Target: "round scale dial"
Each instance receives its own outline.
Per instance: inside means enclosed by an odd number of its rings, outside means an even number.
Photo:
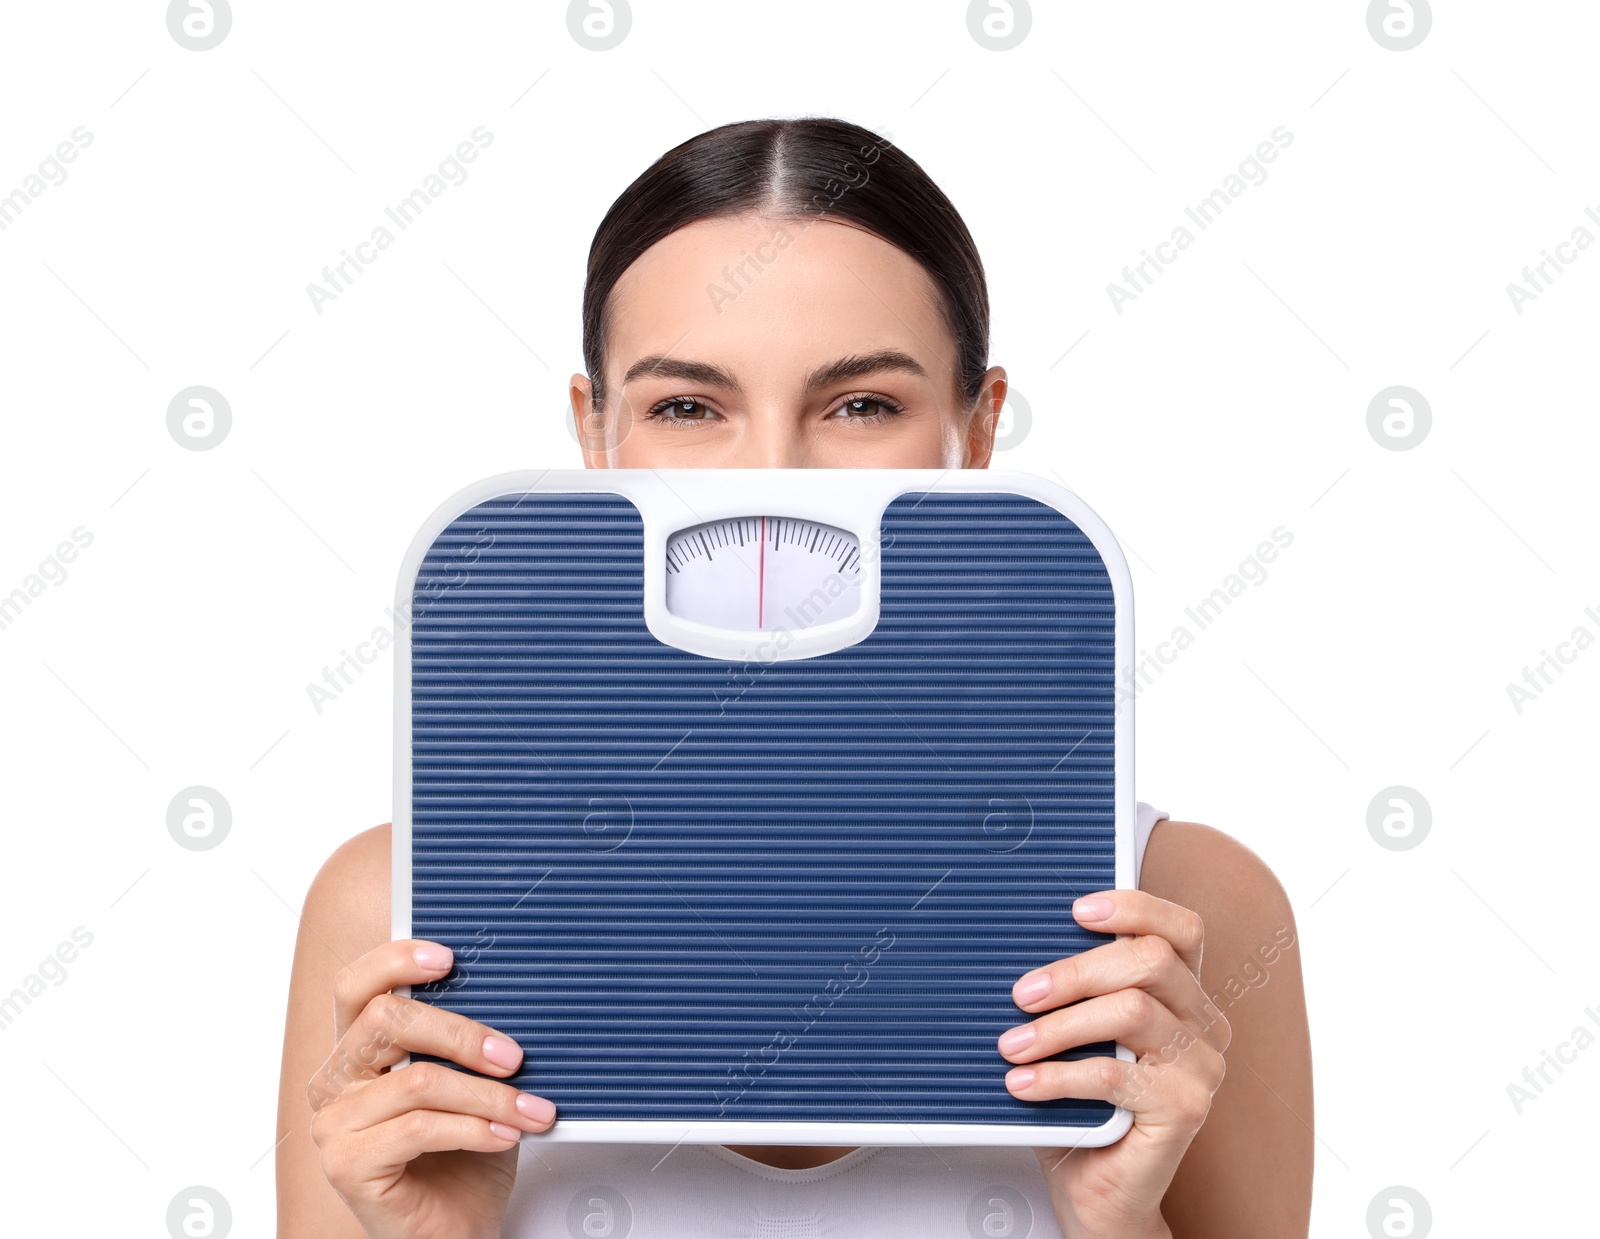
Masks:
[[[860,603],[861,563],[859,540],[848,531],[814,521],[789,517],[751,516],[724,519],[683,529],[670,536],[666,544],[666,609],[681,618],[722,628],[746,631],[805,628],[840,620],[858,611]]]

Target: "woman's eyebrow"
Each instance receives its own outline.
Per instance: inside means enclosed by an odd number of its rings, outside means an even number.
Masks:
[[[887,371],[896,371],[927,378],[926,370],[910,355],[896,349],[886,349],[870,353],[853,355],[830,362],[813,370],[805,380],[804,391],[809,394],[844,381]]]
[[[908,354],[896,349],[885,349],[870,353],[847,356],[824,364],[812,370],[804,382],[803,390],[809,394],[844,381],[887,371],[896,371],[920,377],[928,377],[925,368]],[[675,379],[736,392],[743,391],[731,372],[713,364],[657,354],[640,358],[629,367],[623,377],[624,385],[644,376]]]
[[[679,379],[705,386],[713,386],[737,392],[741,391],[739,384],[729,372],[713,364],[671,357],[663,354],[645,356],[634,362],[622,377],[624,385],[644,376]]]

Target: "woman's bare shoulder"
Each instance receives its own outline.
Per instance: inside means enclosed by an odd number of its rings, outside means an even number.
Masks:
[[[1214,1008],[1226,1016],[1232,1034],[1225,1055],[1228,1072],[1163,1201],[1163,1215],[1173,1234],[1200,1239],[1237,1239],[1241,1236],[1303,1237],[1308,1233],[1313,1159],[1314,1103],[1310,1039],[1297,931],[1291,903],[1278,877],[1260,855],[1222,830],[1195,822],[1163,820],[1152,829],[1141,871],[1141,889],[1198,913],[1205,929],[1200,981]]]
[[[1287,894],[1270,866],[1255,851],[1222,830],[1198,822],[1163,820],[1156,824],[1147,843],[1140,874],[1140,889],[1203,914],[1209,909],[1255,910],[1256,914],[1292,916]]]
[[[386,823],[359,832],[338,846],[321,865],[307,892],[303,916],[304,923],[333,954],[348,962],[390,938],[390,823]]]
[[[391,824],[385,823],[359,832],[343,842],[331,853],[318,872],[317,880],[345,884],[362,884],[368,882],[381,871],[386,876],[390,858]]]

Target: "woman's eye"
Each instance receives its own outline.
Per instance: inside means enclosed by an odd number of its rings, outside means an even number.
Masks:
[[[694,422],[711,420],[712,414],[708,407],[696,400],[687,398],[668,401],[652,410],[650,416],[659,417],[667,421]]]
[[[898,407],[877,398],[864,396],[845,400],[837,408],[834,414],[843,420],[858,419],[869,419],[884,415],[891,415],[900,411]]]

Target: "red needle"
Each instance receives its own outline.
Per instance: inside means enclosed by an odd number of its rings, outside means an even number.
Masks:
[[[764,618],[764,551],[765,529],[765,517],[761,516],[761,525],[758,580],[758,629],[763,628]]]

